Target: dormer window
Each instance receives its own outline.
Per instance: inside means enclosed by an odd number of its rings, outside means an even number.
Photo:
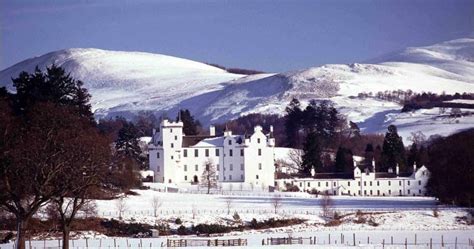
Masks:
[[[231,145],[232,145],[232,140],[228,140],[228,144]]]
[[[260,143],[260,138],[258,138],[257,141],[257,143],[261,144]]]
[[[179,137],[175,136],[175,140],[178,140],[178,138]]]
[[[171,148],[174,148],[174,144],[172,142],[171,144]]]
[[[173,131],[173,129],[170,129],[170,133],[174,132]]]

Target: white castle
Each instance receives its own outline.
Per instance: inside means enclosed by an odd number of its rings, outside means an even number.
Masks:
[[[148,146],[150,169],[154,172],[154,182],[169,183],[179,185],[188,185],[199,184],[207,163],[210,161],[215,165],[217,181],[221,184],[226,183],[238,183],[243,184],[265,190],[271,189],[284,190],[291,186],[297,186],[300,192],[305,192],[314,190],[332,195],[370,196],[423,196],[427,194],[426,187],[429,177],[429,170],[424,166],[418,167],[414,164],[412,172],[399,172],[398,166],[388,172],[377,172],[373,161],[371,165],[357,165],[355,160],[353,172],[347,173],[312,173],[312,177],[304,178],[291,177],[275,179],[277,159],[285,158],[291,149],[275,147],[275,141],[272,126],[268,134],[264,134],[261,126],[255,126],[253,135],[233,135],[231,130],[225,130],[223,136],[216,136],[214,126],[210,126],[209,135],[189,136],[183,133],[183,123],[163,120],[160,125],[159,132],[153,131],[153,138]]]
[[[149,155],[150,169],[154,171],[154,180],[157,182],[183,184],[198,184],[204,171],[206,162],[210,160],[214,164],[217,171],[217,180],[222,183],[227,182],[240,182],[264,189],[274,186],[275,165],[274,152],[275,141],[272,135],[272,127],[269,134],[264,134],[261,126],[255,126],[253,135],[233,135],[231,130],[225,130],[223,136],[216,136],[214,126],[210,126],[209,136],[189,136],[183,133],[183,123],[163,120],[160,126],[159,132],[153,132],[152,140],[149,146]]]

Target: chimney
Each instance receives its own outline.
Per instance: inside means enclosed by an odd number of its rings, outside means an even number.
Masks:
[[[214,125],[210,125],[209,130],[209,135],[211,136],[215,136],[215,126]]]
[[[413,167],[413,172],[416,172],[417,168],[417,165],[415,161]]]
[[[396,174],[398,177],[399,173],[399,166],[397,162],[396,169]]]
[[[273,130],[273,125],[270,125],[270,132],[273,133],[274,129]]]
[[[373,158],[372,163],[373,171],[376,172],[375,160]]]

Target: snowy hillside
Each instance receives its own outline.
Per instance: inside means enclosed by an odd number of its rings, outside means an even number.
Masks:
[[[21,62],[0,72],[0,84],[10,84],[10,78],[16,76],[21,70],[32,71],[37,64],[42,68],[53,63],[63,66],[76,78],[82,80],[93,95],[92,104],[97,116],[107,116],[125,115],[142,110],[149,110],[174,116],[179,108],[187,108],[204,124],[220,122],[255,112],[281,114],[291,99],[295,97],[306,103],[312,99],[328,99],[334,102],[349,119],[358,123],[363,130],[369,132],[384,132],[389,124],[401,125],[400,131],[405,138],[413,131],[423,131],[429,134],[448,134],[461,129],[474,127],[474,119],[472,115],[456,122],[446,120],[435,114],[436,110],[425,112],[420,111],[408,114],[399,113],[401,107],[396,103],[372,99],[360,99],[352,97],[361,93],[410,89],[415,92],[431,91],[439,93],[474,92],[474,39],[466,38],[444,42],[427,47],[409,48],[401,52],[391,54],[372,60],[370,64],[331,64],[291,72],[245,76],[227,73],[226,71],[201,63],[163,55],[133,52],[117,52],[94,49],[71,49],[54,52]]]
[[[21,62],[0,72],[0,83],[11,87],[11,77],[16,77],[22,71],[32,72],[37,64],[41,70],[54,63],[66,69],[74,78],[82,80],[92,95],[92,104],[96,114],[101,115],[111,112],[123,112],[145,110],[164,110],[187,98],[210,91],[221,89],[220,83],[242,77],[242,75],[231,74],[221,69],[206,64],[165,55],[137,52],[128,52],[110,51],[95,49],[68,49],[50,53]]]

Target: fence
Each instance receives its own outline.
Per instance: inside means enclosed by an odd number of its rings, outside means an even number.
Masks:
[[[454,242],[449,243],[444,241],[444,236],[441,237],[441,242],[437,243],[433,243],[433,238],[430,238],[429,242],[418,242],[416,234],[413,242],[409,242],[406,237],[404,243],[394,243],[393,236],[392,236],[390,241],[386,242],[384,238],[381,243],[372,243],[369,236],[366,242],[356,241],[356,237],[354,233],[351,241],[345,241],[344,234],[340,233],[340,241],[331,239],[331,234],[328,234],[327,241],[318,241],[318,237],[295,237],[297,238],[289,237],[282,237],[262,239],[261,246],[270,245],[281,245],[304,244],[324,246],[329,246],[356,247],[366,247],[370,245],[371,248],[406,248],[404,249],[413,248],[427,248],[431,249],[436,248],[452,248],[456,249],[469,248],[469,249],[474,248],[474,240],[468,239],[467,243],[458,242],[457,236]]]
[[[240,239],[206,239],[208,240],[202,239],[167,239],[166,244],[167,247],[185,247],[192,246],[190,247],[205,246],[210,247],[231,246],[245,246],[247,245],[247,241],[246,239],[242,239],[238,238]]]
[[[438,236],[430,234],[428,237],[418,236],[414,233],[414,237],[394,236],[387,237],[387,236],[370,235],[366,236],[354,233],[344,233],[316,233],[315,236],[301,237],[265,237],[265,234],[255,235],[240,235],[244,238],[233,238],[225,239],[225,237],[204,239],[186,238],[182,239],[176,238],[146,238],[140,239],[120,238],[86,239],[70,240],[69,244],[71,249],[106,248],[149,248],[172,247],[216,247],[239,246],[250,246],[254,247],[259,246],[286,245],[312,245],[320,247],[329,247],[334,248],[341,247],[345,248],[349,247],[366,248],[392,248],[419,249],[423,248],[430,249],[436,248],[469,249],[474,249],[474,241],[469,235],[460,239],[456,236],[446,237],[442,234]],[[26,249],[47,248],[61,248],[62,240],[26,241]],[[14,249],[16,244],[0,244],[0,249]]]

